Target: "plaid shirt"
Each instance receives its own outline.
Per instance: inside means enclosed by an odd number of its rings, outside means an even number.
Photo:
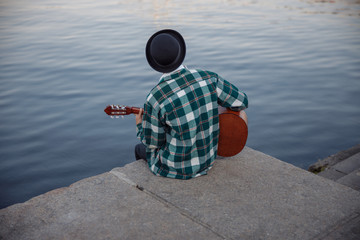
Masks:
[[[149,168],[155,175],[181,179],[187,179],[206,174],[208,170],[212,167],[217,154],[217,148],[219,132],[218,104],[224,107],[238,107],[238,111],[248,107],[248,102],[246,94],[239,91],[236,87],[225,80],[215,73],[201,70],[189,70],[185,67],[170,74],[164,75],[159,82],[151,91],[147,97],[144,107],[143,123],[137,125],[137,135],[147,148],[147,157]]]

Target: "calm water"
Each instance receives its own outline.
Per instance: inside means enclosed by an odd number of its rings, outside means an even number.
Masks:
[[[98,174],[134,161],[133,147],[136,143],[134,116],[128,116],[123,119],[110,119],[102,111],[107,104],[122,104],[141,107],[148,92],[156,83],[160,75],[151,69],[145,60],[144,49],[147,40],[152,33],[163,28],[174,28],[182,33],[187,43],[187,54],[184,65],[215,71],[232,82],[247,93],[250,101],[248,146],[274,156],[301,168],[338,151],[360,143],[360,1],[269,0],[257,1],[206,0],[198,1],[135,1],[131,0],[103,1],[88,0],[76,1],[47,0],[15,1],[0,1],[0,207],[4,207],[30,198],[58,187],[66,186],[80,179]]]

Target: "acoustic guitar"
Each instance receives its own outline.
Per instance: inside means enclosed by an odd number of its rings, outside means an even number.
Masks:
[[[240,112],[233,111],[219,106],[219,123],[220,131],[218,145],[218,150],[217,155],[224,157],[230,157],[235,155],[242,151],[246,143],[248,135],[248,128],[246,123],[240,116]],[[109,115],[113,118],[117,118],[121,116],[132,114],[139,114],[140,108],[136,107],[132,107],[117,105],[108,105],[104,110],[105,113]]]

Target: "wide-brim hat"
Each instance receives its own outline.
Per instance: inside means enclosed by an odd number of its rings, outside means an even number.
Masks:
[[[185,57],[186,53],[186,47],[185,42],[181,34],[174,30],[170,29],[164,29],[153,34],[149,39],[146,46],[146,57],[149,64],[154,70],[164,73],[168,73],[173,71],[177,69],[182,63]]]

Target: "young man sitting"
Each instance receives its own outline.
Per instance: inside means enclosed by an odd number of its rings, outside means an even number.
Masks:
[[[148,94],[144,107],[136,116],[137,135],[142,143],[136,145],[135,150],[136,159],[146,159],[150,169],[155,175],[180,179],[188,179],[206,174],[212,166],[217,155],[217,150],[219,135],[219,122],[218,105],[240,111],[248,108],[248,100],[246,94],[214,72],[188,69],[182,65],[186,52],[186,47],[184,39],[177,31],[166,29],[158,32],[151,36],[146,45],[146,55],[149,65],[155,70],[163,74],[158,83]]]

